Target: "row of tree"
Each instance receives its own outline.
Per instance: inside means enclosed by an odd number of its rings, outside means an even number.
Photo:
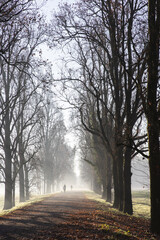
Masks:
[[[72,150],[65,144],[65,138],[66,130],[62,114],[53,103],[54,99],[51,91],[52,85],[52,73],[50,63],[42,59],[42,54],[40,46],[46,42],[46,26],[45,19],[40,15],[38,10],[31,0],[24,1],[14,0],[0,1],[0,25],[1,29],[0,34],[0,107],[1,111],[0,118],[0,180],[5,186],[4,209],[8,209],[15,205],[16,184],[18,179],[19,198],[21,202],[29,198],[31,187],[35,186],[41,191],[43,185],[45,193],[53,191],[53,185],[57,183],[62,179],[64,172],[71,168],[71,164],[70,160],[73,155]]]
[[[160,132],[159,117],[160,94],[159,87],[159,51],[160,1],[120,0],[107,1],[101,0],[90,1],[81,0],[72,6],[66,3],[61,5],[58,13],[55,13],[49,30],[49,36],[52,36],[52,41],[61,45],[66,54],[66,63],[67,75],[65,72],[62,77],[63,89],[63,96],[76,110],[77,117],[80,121],[77,127],[81,132],[84,140],[83,149],[83,159],[94,167],[103,186],[103,196],[109,201],[111,201],[111,197],[112,177],[114,186],[114,207],[129,214],[133,214],[131,190],[131,161],[137,154],[141,154],[144,158],[149,158],[151,185],[151,228],[153,232],[160,232],[158,220],[160,217],[160,190],[158,186],[160,175],[160,157],[159,136]],[[148,136],[146,130],[143,129],[147,124]],[[96,188],[99,187],[96,179]],[[148,148],[146,144],[149,140]]]

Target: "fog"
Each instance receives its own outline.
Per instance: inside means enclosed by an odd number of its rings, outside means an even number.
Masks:
[[[25,3],[26,9],[19,12],[19,6],[15,6],[13,13],[9,10],[4,12],[12,15],[0,20],[3,27],[2,41],[4,49],[2,49],[0,58],[1,66],[0,78],[1,95],[0,102],[1,106],[0,125],[0,194],[3,198],[4,209],[9,209],[16,204],[15,200],[17,196],[20,202],[27,201],[31,196],[47,194],[64,191],[62,186],[66,185],[66,191],[83,190],[93,190],[107,200],[107,190],[110,196],[114,188],[114,183],[123,188],[123,180],[125,163],[129,165],[127,178],[131,181],[132,189],[149,189],[149,173],[146,152],[146,145],[147,141],[145,123],[141,107],[141,100],[137,96],[136,85],[125,70],[117,56],[118,69],[122,71],[116,74],[122,78],[115,81],[114,76],[115,69],[108,69],[115,64],[109,62],[116,54],[107,59],[107,54],[111,54],[112,41],[108,41],[110,28],[105,29],[106,23],[101,29],[102,19],[99,23],[99,15],[92,19],[92,14],[88,14],[89,10],[96,15],[94,0],[89,6],[87,1],[83,1],[78,5],[73,5],[73,9],[69,4],[78,2],[73,0],[68,1],[58,9],[58,1],[52,0],[45,1],[37,0],[38,6],[42,6],[34,11],[29,3]],[[131,98],[129,104],[133,108],[137,106],[135,110],[137,118],[130,132],[131,123],[127,122],[126,109],[126,88],[129,84],[123,84],[128,79],[132,82],[130,92]],[[115,101],[114,83],[121,81],[121,86],[115,89],[120,89],[119,95],[123,96],[120,108],[119,102]],[[133,157],[135,150],[132,141],[141,147],[143,157],[137,154]],[[138,64],[144,65],[138,62],[133,62],[131,66],[135,65],[133,76],[138,74]],[[122,125],[115,122],[119,118],[114,115],[119,111]],[[140,42],[139,50],[144,45]],[[128,49],[124,45],[121,50]],[[92,32],[96,25],[97,31]],[[127,43],[126,39],[120,42]],[[142,147],[141,142],[136,139],[142,139]],[[101,7],[98,11],[104,11]],[[87,25],[87,19],[91,26]],[[109,198],[108,202],[114,200]],[[119,107],[117,112],[115,107]],[[138,48],[134,53],[137,54]],[[56,15],[53,14],[56,9]]]

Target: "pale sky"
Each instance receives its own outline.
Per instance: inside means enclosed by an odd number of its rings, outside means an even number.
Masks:
[[[37,0],[37,2],[40,6],[42,3],[42,2],[46,2],[42,8],[41,9],[42,13],[47,16],[47,20],[50,20],[53,12],[55,10],[58,8],[59,3],[64,3],[66,2],[70,4],[75,3],[79,0]],[[59,54],[62,55],[62,53],[58,51],[57,50],[56,48],[51,50],[51,49],[46,48],[46,46],[44,46],[43,48],[42,46],[43,57],[50,60],[54,66],[53,69],[55,75],[57,75],[57,74],[59,71],[58,67],[54,65],[54,64],[58,65],[59,60],[58,59],[60,58]]]
[[[45,59],[49,59],[50,62],[52,62],[52,67],[53,75],[55,78],[59,78],[60,77],[59,73],[62,66],[62,61],[60,60],[63,54],[61,51],[62,50],[57,50],[57,48],[49,49],[46,45],[42,45],[41,47],[42,51],[42,55],[44,58]],[[62,0],[64,1],[58,0],[47,0],[45,5],[41,8],[42,13],[44,13],[49,21],[52,14],[52,12],[57,8],[59,3],[64,2],[70,3],[75,3],[79,0]],[[75,146],[76,142],[75,135],[70,132],[69,132],[66,137],[67,141],[71,146]],[[64,110],[63,113],[65,119],[65,123],[67,123],[67,125],[70,125],[70,119],[69,121],[70,111],[68,110]],[[75,170],[77,175],[79,175],[78,166],[79,168],[78,164],[75,164]],[[37,3],[40,4],[45,0],[37,0]],[[69,107],[69,105],[64,103],[63,102],[63,107]],[[77,160],[76,161],[77,163]]]
[[[46,0],[45,1],[46,1],[46,3],[44,7],[42,8],[44,12],[45,15],[51,15],[52,11],[58,7],[58,4],[62,2],[73,3],[77,2],[77,0],[62,0],[64,1],[60,0]],[[37,2],[41,2],[40,3],[44,1],[45,0],[40,0],[37,0]]]

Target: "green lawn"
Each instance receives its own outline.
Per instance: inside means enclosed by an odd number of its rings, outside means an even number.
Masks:
[[[143,191],[133,191],[132,194],[133,207],[134,215],[142,217],[150,218],[150,196],[149,191],[145,191],[141,190]]]

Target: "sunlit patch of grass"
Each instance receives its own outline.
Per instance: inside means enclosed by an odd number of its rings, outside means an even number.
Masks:
[[[86,190],[85,195],[88,199],[94,200],[99,202],[104,203],[108,206],[111,206],[112,204],[108,202],[105,201],[107,200],[102,199],[102,197],[98,194],[97,194],[92,191],[87,191]]]
[[[39,202],[43,200],[48,197],[52,196],[57,193],[53,193],[55,194],[38,195],[35,195],[30,198],[30,200],[28,200],[25,202],[23,202],[19,203],[18,201],[18,197],[16,197],[16,206],[10,209],[6,210],[1,210],[0,212],[0,216],[2,216],[14,211],[18,209],[20,209],[26,206],[32,205],[34,203]],[[4,199],[2,198],[0,198],[0,205],[3,209],[4,202]]]
[[[96,201],[103,204],[100,205],[100,209],[106,211],[111,211],[115,213],[119,213],[119,210],[114,208],[110,208],[112,207],[112,204],[108,202],[105,201],[107,200],[102,199],[101,195],[94,193],[96,192],[90,191],[89,191],[85,192],[85,194],[86,198]],[[123,214],[122,211],[121,214]]]
[[[133,203],[133,207],[134,215],[147,218],[150,218],[150,195],[149,191],[133,191],[132,196],[133,197],[132,201]]]
[[[102,224],[101,227],[102,230],[109,231],[110,230],[110,226],[106,224]]]
[[[112,226],[105,224],[103,224],[99,227],[101,227],[101,230],[106,231],[104,232],[109,233],[113,236],[111,237],[125,236],[132,237],[132,235],[129,230],[127,231],[126,231],[114,226],[114,229]],[[114,239],[116,238],[111,238]]]
[[[135,216],[143,217],[148,218],[150,218],[150,206],[142,204],[141,204],[134,202],[133,203],[133,211]]]

